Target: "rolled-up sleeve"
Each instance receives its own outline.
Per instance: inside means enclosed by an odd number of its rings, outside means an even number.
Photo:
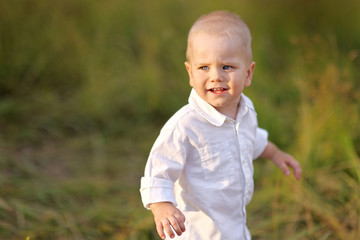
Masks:
[[[259,157],[262,154],[266,147],[268,143],[268,133],[265,129],[259,128],[257,128],[256,133],[256,135],[254,145],[254,152],[253,159],[255,159]]]
[[[176,206],[176,202],[173,190],[174,186],[173,182],[166,179],[157,178],[151,177],[142,177],[141,180],[141,186],[140,191],[142,199],[143,204],[145,208],[150,209],[149,206],[150,203],[161,202],[172,202]]]
[[[186,147],[177,130],[169,129],[165,129],[160,134],[151,150],[145,169],[144,177],[141,178],[141,185],[140,192],[143,204],[145,208],[149,209],[149,204],[159,202],[171,202],[175,205],[177,205],[174,192],[174,182],[179,178],[184,166],[186,159]]]

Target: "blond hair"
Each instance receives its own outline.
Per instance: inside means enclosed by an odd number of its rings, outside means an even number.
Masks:
[[[202,33],[222,37],[226,37],[233,38],[238,37],[240,40],[245,53],[248,55],[250,60],[252,60],[251,40],[251,35],[250,31],[248,27],[242,19],[236,14],[227,11],[221,10],[219,11],[215,11],[205,15],[201,16],[192,26],[190,30],[188,35],[186,57],[188,62],[190,59],[191,39],[195,34]]]

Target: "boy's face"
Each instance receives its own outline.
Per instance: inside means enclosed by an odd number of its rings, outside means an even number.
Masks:
[[[189,62],[184,62],[190,78],[190,84],[195,90],[199,96],[219,111],[225,115],[233,117],[237,113],[238,105],[244,87],[250,86],[253,74],[255,63],[250,61],[239,41],[238,37],[231,38],[214,36],[206,34],[197,34],[191,38],[191,48],[189,51]]]

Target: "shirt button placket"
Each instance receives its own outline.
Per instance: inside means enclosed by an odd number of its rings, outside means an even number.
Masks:
[[[239,147],[239,153],[240,159],[241,171],[242,171],[245,183],[244,182],[243,200],[243,213],[246,220],[246,203],[248,188],[247,184],[248,180],[248,176],[247,175],[245,165],[246,167],[246,162],[243,154],[242,153],[244,147],[241,141],[241,134],[239,134],[239,128],[240,122],[237,122],[235,125],[236,135]]]

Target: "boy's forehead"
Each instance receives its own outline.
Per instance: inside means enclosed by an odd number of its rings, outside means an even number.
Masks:
[[[209,41],[209,39],[212,39],[225,40],[229,39],[235,42],[238,41],[238,42],[242,42],[243,40],[240,34],[227,34],[216,32],[209,32],[199,31],[194,33],[190,36],[188,41],[191,43],[205,41]]]
[[[212,36],[210,37],[218,36],[216,37],[226,36],[231,37],[240,36],[241,34],[241,29],[233,25],[229,25],[222,23],[210,21],[207,21],[195,27],[190,31],[189,36],[190,40],[193,36],[202,35],[204,36],[202,37],[207,37]]]
[[[188,49],[189,53],[196,52],[198,48],[202,48],[205,44],[206,45],[210,42],[216,42],[216,44],[220,47],[224,47],[224,45],[231,45],[232,47],[244,49],[245,47],[241,38],[239,35],[227,36],[226,35],[212,34],[200,32],[195,34],[189,39]]]
[[[192,61],[196,59],[196,61],[203,61],[213,56],[212,54],[216,53],[217,56],[221,58],[246,57],[246,50],[241,40],[237,37],[220,36],[209,34],[200,33],[195,35],[194,35],[188,47],[188,61]]]

